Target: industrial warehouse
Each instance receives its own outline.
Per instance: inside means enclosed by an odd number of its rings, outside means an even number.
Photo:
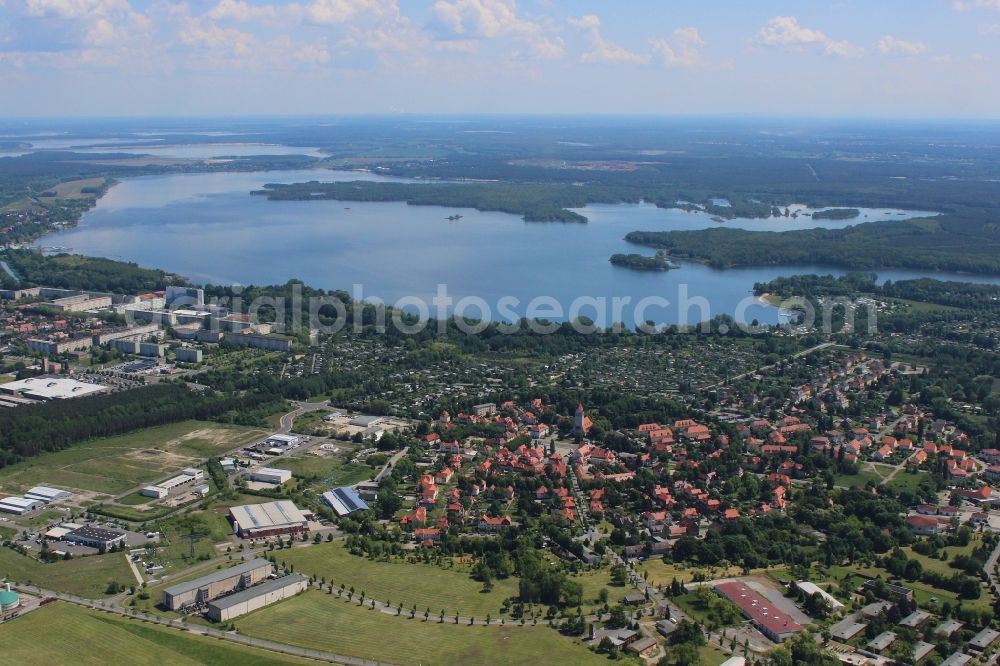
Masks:
[[[144,487],[140,490],[140,495],[161,499],[167,497],[171,491],[181,486],[204,478],[204,472],[197,468],[184,468],[180,474],[164,481],[156,485]]]
[[[289,534],[296,534],[308,531],[308,520],[303,512],[287,499],[273,502],[232,507],[229,512],[229,517],[237,534],[243,538],[256,538]]]
[[[28,490],[23,496],[8,497],[0,499],[0,511],[22,515],[57,500],[67,499],[73,496],[71,492],[45,486],[35,486]]]
[[[347,515],[356,511],[365,510],[369,508],[354,489],[348,486],[343,486],[323,493],[322,497],[325,503],[329,505],[339,516]]]
[[[220,570],[193,580],[176,584],[163,590],[163,606],[170,610],[176,610],[199,607],[226,594],[246,589],[267,578],[272,572],[272,564],[267,560],[259,558],[224,570]]]
[[[100,549],[108,549],[116,545],[126,543],[126,533],[121,531],[92,526],[81,526],[66,533],[62,536],[62,540],[68,542]]]
[[[772,640],[779,643],[802,631],[803,627],[782,611],[774,608],[774,604],[742,582],[723,582],[714,588],[717,593],[737,605],[748,619],[766,636]]]
[[[73,398],[100,393],[109,390],[106,386],[78,381],[74,379],[63,377],[48,377],[44,376],[24,379],[7,383],[0,387],[0,392],[13,396],[18,396],[37,401],[46,401]]]
[[[266,467],[262,467],[251,472],[249,478],[254,481],[274,485],[281,485],[291,480],[293,475],[291,471],[285,469],[281,469]]]
[[[224,622],[256,610],[304,591],[307,587],[307,578],[300,574],[289,574],[209,602],[207,616],[212,620],[218,622]]]

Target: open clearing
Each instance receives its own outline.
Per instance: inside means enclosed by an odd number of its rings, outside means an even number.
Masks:
[[[124,435],[82,442],[62,451],[47,453],[5,468],[0,473],[0,490],[16,495],[35,485],[50,485],[100,493],[116,494],[155,480],[185,467],[199,464],[204,459],[238,447],[267,434],[259,429],[195,421],[183,422],[145,429]]]
[[[92,199],[96,197],[96,190],[102,187],[105,181],[106,180],[102,177],[68,181],[61,183],[47,190],[55,193],[55,197],[50,198],[66,200],[79,199]]]
[[[659,559],[648,559],[637,566],[638,571],[644,574],[648,572],[647,580],[650,585],[659,586],[667,586],[675,579],[683,584],[694,580],[697,574],[701,574],[705,580],[740,576],[744,575],[743,568],[738,566],[720,567],[687,566],[682,564],[666,563]],[[753,569],[749,574],[754,575],[766,573],[767,569]]]
[[[43,588],[93,599],[103,599],[109,582],[115,581],[125,586],[133,585],[135,581],[123,553],[110,553],[76,558],[67,561],[61,560],[50,563],[44,563],[6,548],[0,548],[0,576],[8,578],[19,583],[38,585]]]
[[[42,607],[0,627],[0,643],[3,647],[4,663],[30,665],[72,664],[83,666],[104,666],[109,663],[157,666],[168,663],[175,666],[187,666],[237,664],[244,666],[264,666],[274,664],[306,664],[315,662],[198,636],[136,620],[130,620],[61,602],[55,602]],[[96,649],[80,649],[89,645]]]
[[[449,624],[448,618],[440,625],[434,610],[429,621],[424,622],[422,609],[415,619],[391,616],[376,610],[371,610],[331,595],[313,590],[236,620],[237,629],[243,634],[363,658],[402,664],[499,664],[536,666],[541,663],[607,664],[607,659],[590,652],[579,642],[563,636],[548,627],[493,626],[487,627]]]
[[[485,617],[489,613],[498,619],[500,607],[504,599],[517,594],[517,578],[495,581],[492,593],[483,593],[481,583],[470,578],[468,567],[458,565],[453,569],[446,569],[433,564],[416,564],[403,561],[382,562],[352,555],[339,543],[324,544],[273,552],[278,561],[293,565],[296,572],[324,577],[338,588],[343,583],[348,590],[352,585],[359,594],[363,590],[368,597],[395,605],[402,601],[405,610],[416,604],[421,612],[429,606],[436,615],[443,609],[452,616],[457,612],[463,616]]]

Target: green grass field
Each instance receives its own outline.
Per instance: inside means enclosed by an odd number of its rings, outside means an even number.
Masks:
[[[862,464],[857,474],[848,475],[840,474],[834,476],[835,481],[835,485],[846,487],[857,487],[864,488],[870,480],[878,484],[884,479],[884,475],[876,471],[872,471]]]
[[[829,568],[829,574],[831,578],[840,579],[849,574],[857,574],[873,578],[880,575],[884,580],[912,589],[919,607],[933,611],[937,610],[945,600],[953,605],[959,603],[958,595],[953,592],[939,588],[917,581],[896,580],[886,570],[879,567],[852,567],[834,566]],[[982,596],[976,600],[961,600],[962,605],[966,608],[987,609],[992,606],[993,597],[984,589]]]
[[[400,618],[367,609],[325,593],[310,591],[236,620],[237,629],[243,634],[363,658],[402,664],[456,664],[527,665],[569,663],[584,665],[607,663],[607,659],[590,652],[581,644],[547,627],[493,626],[489,627],[448,624],[448,619],[441,625],[433,612],[430,621],[424,623],[421,611],[414,620],[405,613]]]
[[[275,466],[292,471],[296,477],[315,479],[337,485],[349,485],[370,479],[377,471],[365,464],[348,462],[338,458],[321,458],[314,456],[296,456],[294,457],[285,457],[275,462]],[[346,449],[347,452],[354,449]]]
[[[195,558],[206,556],[213,557],[220,554],[216,549],[216,545],[230,542],[232,532],[232,527],[227,518],[230,506],[267,502],[269,498],[242,494],[238,494],[231,499],[214,501],[207,509],[193,511],[161,520],[146,526],[162,533],[161,562],[169,572],[190,566],[190,541],[188,536],[192,531],[201,535],[195,540]]]
[[[943,552],[947,554],[947,560],[943,561],[937,558],[933,558],[914,552],[911,547],[904,547],[903,550],[908,558],[919,560],[925,571],[929,570],[950,576],[960,570],[951,567],[950,563],[956,555],[970,555],[975,548],[981,545],[981,535],[976,534],[967,546],[949,546],[941,548],[939,552]]]
[[[684,583],[694,580],[696,573],[702,573],[706,579],[711,579],[743,575],[743,568],[738,566],[720,567],[708,567],[688,566],[681,564],[667,563],[655,558],[644,561],[637,568],[641,574],[648,572],[647,581],[651,586],[668,585],[676,578],[679,582]],[[752,574],[765,573],[767,569],[751,570]]]
[[[912,472],[905,470],[901,470],[896,474],[894,478],[887,483],[886,486],[896,491],[901,491],[905,490],[916,491],[922,481],[929,478],[928,474],[922,471]]]
[[[338,543],[324,544],[273,552],[278,562],[294,565],[295,572],[322,577],[339,587],[342,583],[358,592],[365,591],[368,597],[390,602],[394,606],[401,602],[407,610],[415,603],[421,612],[429,606],[435,614],[442,610],[453,616],[457,611],[463,616],[485,617],[488,612],[499,619],[499,609],[504,599],[517,594],[517,580],[513,578],[495,581],[493,591],[482,593],[482,584],[470,577],[467,568],[458,565],[453,569],[447,569],[431,564],[415,564],[397,561],[389,562],[374,561],[352,555]]]
[[[151,497],[142,495],[138,492],[133,492],[117,500],[119,503],[128,506],[135,506],[144,505],[150,503],[154,499]]]
[[[48,453],[5,468],[0,473],[0,492],[19,493],[34,485],[51,485],[104,493],[117,494],[141,484],[150,482],[182,468],[198,464],[206,458],[230,450],[264,435],[262,430],[197,421],[184,422],[145,429],[121,436],[91,440],[61,451]]]
[[[738,608],[732,603],[720,597],[713,592],[700,597],[696,592],[690,592],[685,594],[673,597],[671,600],[689,616],[704,625],[715,628],[723,626],[727,626],[741,622],[743,618]]]
[[[705,666],[718,666],[728,659],[730,655],[721,651],[717,646],[710,644],[699,648],[700,665]]]
[[[125,586],[135,585],[135,579],[126,561],[124,553],[113,553],[75,558],[67,561],[62,560],[47,564],[19,554],[8,548],[0,548],[0,575],[21,583],[30,583],[44,588],[90,598],[100,599],[105,597],[105,591],[109,582],[115,581]]]
[[[26,666],[45,666],[70,663],[81,666],[103,666],[109,663],[156,666],[169,663],[173,666],[226,665],[257,666],[317,663],[311,661],[194,635],[136,620],[132,620],[56,601],[0,626],[0,639],[5,663]]]

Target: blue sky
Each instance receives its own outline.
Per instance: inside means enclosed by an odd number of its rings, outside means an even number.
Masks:
[[[739,1],[727,0],[297,0],[293,2],[237,0],[0,0],[0,114],[7,116],[301,114],[366,113],[604,113],[997,118],[1000,114],[1000,0]]]

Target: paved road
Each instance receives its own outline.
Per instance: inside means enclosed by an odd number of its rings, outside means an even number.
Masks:
[[[327,401],[317,403],[293,402],[295,409],[283,415],[280,420],[279,425],[279,432],[283,434],[290,433],[294,425],[295,418],[305,413],[326,409],[330,409]]]
[[[748,376],[772,369],[781,363],[808,355],[834,345],[832,342],[825,342],[794,354],[775,363],[759,367],[755,369],[703,387],[700,390],[704,391],[719,387],[725,384],[740,380]]]
[[[998,561],[1000,558],[1000,541],[999,539],[996,547],[995,547],[984,565],[984,569],[988,579],[991,588],[994,594],[1000,596],[1000,586],[996,573]]]
[[[402,449],[391,457],[374,478],[375,483],[380,482],[382,478],[392,470],[398,461],[402,459],[407,454],[408,450],[406,449]]]

